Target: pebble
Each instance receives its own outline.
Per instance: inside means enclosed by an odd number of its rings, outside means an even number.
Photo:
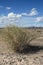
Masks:
[[[31,57],[30,59],[29,55],[21,55],[23,54],[19,55],[21,54],[9,53],[0,53],[0,65],[43,65],[43,55],[41,56]]]

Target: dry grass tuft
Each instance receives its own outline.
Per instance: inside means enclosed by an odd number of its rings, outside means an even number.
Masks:
[[[29,46],[29,44],[32,40],[36,38],[37,35],[34,33],[25,29],[19,28],[14,26],[12,27],[7,27],[2,30],[0,31],[2,32],[0,32],[5,41],[9,42],[8,43],[8,47],[9,45],[14,51],[18,51],[21,52],[28,44]]]

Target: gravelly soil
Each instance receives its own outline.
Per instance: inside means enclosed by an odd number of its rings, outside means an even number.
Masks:
[[[7,46],[5,42],[0,40],[0,65],[43,65],[43,49],[41,52],[41,50],[36,53],[31,54],[33,53],[29,54],[30,53],[26,54],[23,54],[15,53],[11,51],[10,52],[8,48],[7,47]],[[2,45],[2,43],[3,43],[3,44]]]
[[[3,52],[4,53],[0,53],[0,65],[43,65],[43,52],[41,52],[34,54],[19,54],[11,52],[7,53]]]

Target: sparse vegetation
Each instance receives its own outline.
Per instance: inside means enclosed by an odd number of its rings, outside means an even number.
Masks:
[[[19,51],[20,52],[25,48],[28,46],[29,46],[30,42],[38,36],[40,35],[37,35],[37,31],[31,30],[20,28],[14,26],[12,27],[7,27],[1,30],[0,29],[1,32],[0,33],[4,39],[6,41],[7,41],[9,47],[10,45],[10,49],[11,48],[15,51]]]

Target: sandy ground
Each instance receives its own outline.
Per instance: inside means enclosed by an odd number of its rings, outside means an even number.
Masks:
[[[11,51],[10,52],[5,42],[3,40],[3,43],[0,39],[0,65],[43,65],[43,50],[38,51],[37,53],[33,53],[29,54],[30,53],[26,54],[23,54],[15,53]]]
[[[0,53],[0,65],[43,65],[43,53],[41,52],[34,54],[23,54],[11,53],[13,52],[8,53],[2,52],[4,53]]]

